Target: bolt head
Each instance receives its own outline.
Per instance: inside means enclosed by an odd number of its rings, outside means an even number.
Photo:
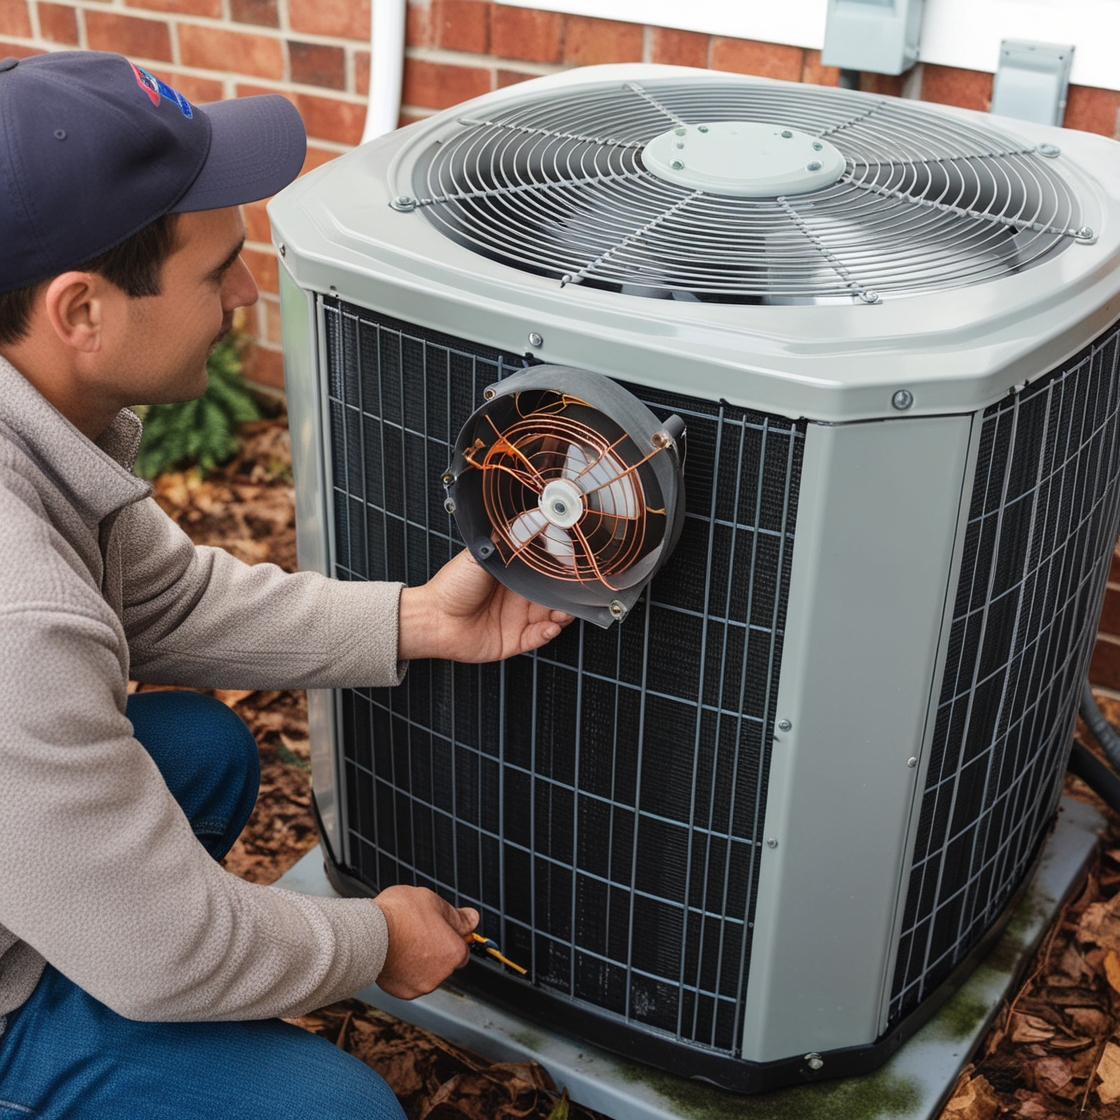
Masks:
[[[900,389],[893,394],[891,403],[896,410],[903,411],[908,409],[912,406],[914,399],[912,393],[904,389]]]
[[[453,499],[449,498],[445,500],[444,505],[445,510],[450,514],[454,514],[456,509],[456,505]]]
[[[821,170],[822,164],[818,161],[814,160],[807,164],[806,169],[811,172],[815,172]]]
[[[912,756],[907,761],[907,766],[910,768],[915,768],[918,762],[917,758]]]
[[[1055,158],[1060,155],[1061,150],[1057,145],[1049,143],[1043,143],[1038,145],[1036,149],[1039,154],[1049,158]]]
[[[780,134],[782,138],[792,138],[793,134],[791,130],[786,129],[782,130]]]
[[[529,333],[528,338],[529,345],[535,348],[540,348],[543,344],[543,336],[539,333],[534,331]]]
[[[670,168],[676,170],[680,170],[684,168],[684,163],[679,159],[672,159],[669,164]]]
[[[766,844],[769,848],[773,849],[778,846],[778,842],[776,838],[771,837],[766,840]]]
[[[805,1060],[810,1069],[816,1071],[822,1069],[825,1062],[819,1053],[811,1053],[804,1056]]]
[[[787,719],[781,719],[777,725],[780,731],[789,731],[792,727],[791,721]]]

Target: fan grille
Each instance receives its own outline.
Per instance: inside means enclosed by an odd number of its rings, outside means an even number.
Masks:
[[[1078,237],[1078,205],[1052,159],[988,127],[978,127],[919,104],[847,91],[722,78],[621,83],[546,94],[482,118],[461,117],[462,132],[431,147],[415,168],[414,189],[425,216],[447,236],[474,251],[512,267],[558,280],[659,298],[739,303],[773,303],[863,299],[962,287],[1030,268]],[[667,182],[644,167],[642,149],[668,129],[719,121],[761,122],[827,139],[846,159],[845,171],[834,184],[806,195],[759,199],[721,196]]]

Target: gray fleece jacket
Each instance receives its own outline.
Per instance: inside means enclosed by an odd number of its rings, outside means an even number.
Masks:
[[[126,1017],[155,1020],[213,1020],[297,1015],[370,985],[380,973],[388,943],[384,916],[369,899],[321,899],[248,883],[224,871],[202,848],[124,714],[128,679],[231,688],[382,685],[398,683],[404,668],[397,661],[398,585],[337,583],[310,572],[290,575],[271,565],[246,566],[221,550],[194,546],[149,496],[150,487],[129,472],[140,438],[140,422],[123,411],[96,445],[86,438],[0,357],[0,1016],[27,1000],[47,960],[86,991]]]

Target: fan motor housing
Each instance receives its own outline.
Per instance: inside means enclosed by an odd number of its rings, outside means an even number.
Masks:
[[[530,974],[513,978],[492,961],[471,963],[462,982],[580,1038],[743,1092],[870,1069],[926,1018],[997,934],[1028,879],[1054,813],[1120,515],[1120,210],[1108,187],[1120,179],[1120,145],[1098,137],[872,95],[674,68],[638,66],[579,70],[493,93],[355,150],[294,183],[268,207],[278,245],[301,566],[347,579],[425,580],[462,545],[443,491],[458,435],[489,387],[545,363],[612,378],[663,420],[676,413],[689,430],[678,546],[618,625],[606,631],[578,621],[545,650],[492,667],[415,663],[399,690],[343,689],[311,697],[315,792],[329,864],[353,889],[371,892],[394,881],[421,883],[482,914],[482,929]],[[774,194],[721,191],[710,181],[742,173],[700,155],[707,188],[662,173],[718,122],[843,158],[807,191],[801,171]]]

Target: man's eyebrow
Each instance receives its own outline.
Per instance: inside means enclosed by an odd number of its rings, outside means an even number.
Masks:
[[[219,278],[236,262],[242,251],[247,237],[243,234],[236,246],[227,257],[211,274],[212,277]]]

